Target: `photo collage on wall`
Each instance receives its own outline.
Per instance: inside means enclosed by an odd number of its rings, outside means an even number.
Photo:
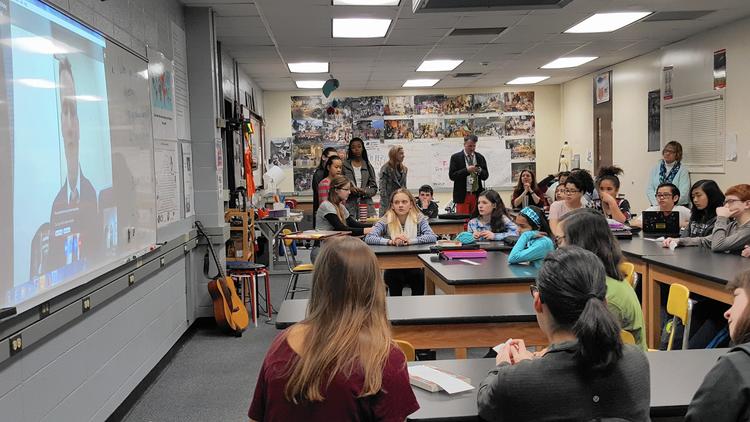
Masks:
[[[391,145],[409,143],[412,159],[431,157],[437,142],[460,145],[465,135],[476,134],[482,142],[480,150],[506,150],[497,157],[510,157],[510,162],[501,165],[508,167],[502,183],[507,183],[508,176],[516,179],[521,170],[528,168],[536,170],[534,91],[446,95],[376,96],[336,98],[326,99],[321,96],[291,96],[291,118],[292,132],[291,159],[279,160],[281,164],[289,162],[293,165],[294,191],[309,191],[312,187],[312,177],[323,149],[335,147],[344,157],[351,137],[359,137],[366,141],[369,155],[385,156]],[[284,143],[273,147],[281,152],[287,145]],[[431,182],[429,178],[434,169],[426,171],[426,182]],[[370,151],[380,145],[381,151]]]

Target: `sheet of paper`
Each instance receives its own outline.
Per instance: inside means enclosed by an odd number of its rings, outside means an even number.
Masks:
[[[726,152],[726,161],[736,161],[737,157],[737,143],[738,137],[737,133],[732,133],[727,136],[726,143],[725,154]]]
[[[449,394],[453,394],[474,389],[472,385],[445,373],[423,365],[409,367],[409,371],[410,375],[417,376],[437,384]]]
[[[467,259],[460,259],[461,262],[473,265],[480,265],[479,263],[472,261],[471,261]]]

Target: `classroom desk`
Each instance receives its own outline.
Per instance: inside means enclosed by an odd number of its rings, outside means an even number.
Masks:
[[[380,268],[384,270],[389,269],[400,269],[423,268],[424,264],[418,257],[419,254],[424,254],[431,253],[430,248],[436,245],[435,243],[429,244],[397,246],[370,245],[378,260]],[[513,249],[501,241],[486,241],[484,242],[478,242],[481,248],[490,251],[500,251]]]
[[[466,220],[462,219],[457,220],[453,219],[443,219],[439,218],[432,218],[428,220],[430,226],[433,231],[436,235],[455,235],[464,231],[465,231]]]
[[[510,338],[524,338],[527,344],[546,345],[547,341],[537,324],[530,295],[527,293],[492,295],[451,295],[387,297],[388,316],[391,322],[393,337],[410,342],[416,349],[456,349],[456,358],[466,358],[466,347],[492,347]],[[283,329],[303,319],[306,315],[308,299],[297,299],[283,301],[276,320],[276,328]]]
[[[728,304],[732,305],[732,294],[725,289],[726,284],[738,274],[744,271],[750,270],[750,260],[734,255],[719,253],[713,253],[706,248],[698,247],[681,247],[676,249],[672,255],[652,256],[646,255],[641,258],[648,264],[648,275],[643,287],[644,295],[644,305],[648,339],[650,348],[655,346],[659,340],[660,330],[651,327],[661,327],[660,313],[661,295],[660,284],[680,283],[688,288],[692,294],[698,294]]]
[[[651,415],[656,417],[684,415],[688,405],[706,374],[713,366],[720,355],[726,353],[728,349],[707,349],[703,350],[695,350],[647,353],[650,365],[651,399]],[[477,389],[461,393],[449,395],[443,391],[432,393],[413,386],[415,394],[420,405],[420,409],[408,417],[408,421],[478,421],[477,396]],[[485,379],[488,372],[495,364],[495,359],[470,359],[468,360],[447,360],[427,362],[410,362],[409,365],[426,364],[446,369],[451,372],[469,377],[476,388]]]
[[[435,254],[423,254],[418,256],[425,266],[425,295],[435,295],[435,287],[448,294],[497,293],[515,293],[519,292],[528,293],[530,284],[534,283],[538,271],[536,267],[530,265],[516,264],[509,264],[507,260],[508,254],[501,252],[488,252],[487,258],[470,260],[480,265],[473,265],[457,260],[447,260],[434,262],[430,259]]]

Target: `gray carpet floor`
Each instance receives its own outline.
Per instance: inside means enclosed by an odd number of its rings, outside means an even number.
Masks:
[[[221,333],[210,324],[198,324],[189,330],[187,339],[180,347],[173,358],[130,410],[123,420],[129,422],[179,422],[247,421],[247,413],[262,362],[268,347],[279,332],[272,323],[265,324],[266,317],[261,315],[257,329],[251,325],[240,338],[231,337]],[[271,279],[273,305],[278,308],[285,290],[289,275],[273,275]],[[453,350],[439,350],[438,359],[453,359]],[[468,357],[482,357],[487,349],[471,349]],[[311,276],[300,277],[300,285],[309,286]],[[296,294],[295,298],[307,298],[308,292]],[[408,295],[408,288],[403,292]]]

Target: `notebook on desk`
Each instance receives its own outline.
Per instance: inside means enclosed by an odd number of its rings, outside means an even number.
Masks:
[[[679,237],[680,233],[680,227],[679,212],[674,211],[669,213],[665,213],[661,211],[644,211],[642,214],[642,224],[644,237]]]

